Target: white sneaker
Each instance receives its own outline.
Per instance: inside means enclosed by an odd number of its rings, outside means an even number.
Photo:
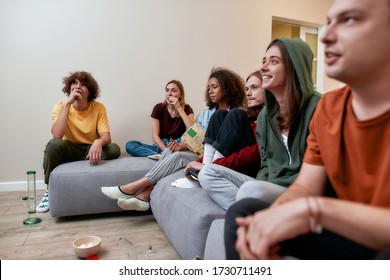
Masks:
[[[122,192],[119,186],[111,186],[107,187],[101,187],[101,189],[102,193],[112,199],[126,199],[134,197],[134,195],[123,193],[125,192]]]
[[[125,199],[118,199],[118,201],[117,203],[119,207],[125,210],[126,210],[146,211],[150,209],[150,203],[146,201],[144,201],[135,197],[131,198]]]
[[[36,211],[40,213],[43,213],[49,211],[49,199],[48,192],[47,189],[41,201],[36,208]]]

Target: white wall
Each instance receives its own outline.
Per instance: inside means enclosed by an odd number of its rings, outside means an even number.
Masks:
[[[104,103],[107,108],[113,141],[119,144],[123,152],[126,141],[134,139],[150,142],[150,113],[153,105],[162,100],[166,82],[172,78],[181,80],[185,87],[188,102],[196,112],[205,106],[203,98],[208,76],[213,66],[224,66],[236,71],[244,77],[259,67],[265,48],[271,39],[272,15],[317,24],[324,24],[327,10],[332,0],[174,0],[0,0],[0,184],[26,180],[26,170],[37,170],[37,180],[43,180],[42,160],[44,147],[51,136],[51,112],[53,105],[66,97],[62,92],[62,79],[69,71],[84,70],[91,72],[101,86],[101,97],[97,100]],[[338,84],[325,78],[325,90],[330,89]]]

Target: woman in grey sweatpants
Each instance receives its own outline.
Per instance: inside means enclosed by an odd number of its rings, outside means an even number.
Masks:
[[[258,198],[261,197],[266,200],[272,202],[286,189],[286,188],[270,182],[256,180],[256,179],[223,166],[215,164],[210,164],[202,168],[198,176],[199,182],[202,188],[206,190],[211,198],[224,209],[227,210],[237,200],[248,197]]]
[[[169,149],[165,149],[161,155],[160,159],[149,172],[144,175],[150,183],[154,185],[162,178],[166,177],[168,175],[172,174],[177,171],[186,167],[189,162],[198,160],[198,157],[193,153],[189,151],[185,151],[173,152]],[[162,162],[164,164],[158,164]]]

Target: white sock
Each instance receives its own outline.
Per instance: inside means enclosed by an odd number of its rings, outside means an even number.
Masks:
[[[214,161],[220,158],[224,158],[224,156],[217,150],[216,150],[212,161]]]
[[[203,164],[208,164],[212,163],[216,150],[213,146],[207,143],[205,143],[204,148],[203,160]]]

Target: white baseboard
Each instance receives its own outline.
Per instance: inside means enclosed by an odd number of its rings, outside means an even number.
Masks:
[[[6,182],[0,183],[0,191],[27,191],[27,181],[24,181],[20,182]],[[36,181],[36,188],[37,190],[46,189],[46,183],[45,185],[43,181]]]

